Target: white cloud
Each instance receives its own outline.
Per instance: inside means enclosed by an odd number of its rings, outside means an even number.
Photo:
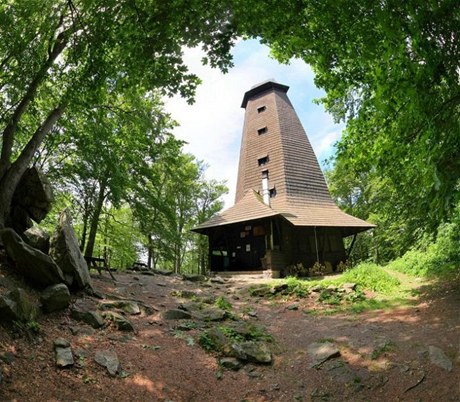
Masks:
[[[194,105],[189,105],[178,96],[165,100],[167,110],[180,125],[174,132],[177,137],[188,142],[184,149],[209,165],[207,177],[227,181],[230,192],[224,199],[227,207],[233,205],[241,137],[245,110],[240,107],[244,93],[257,83],[273,78],[280,83],[290,86],[289,96],[320,161],[332,153],[332,145],[340,137],[341,127],[334,125],[331,117],[325,113],[323,107],[312,103],[312,99],[322,96],[322,92],[315,87],[313,81],[314,75],[309,66],[299,60],[294,60],[289,66],[281,65],[269,57],[269,50],[255,41],[244,42],[240,41],[234,49],[235,66],[226,74],[201,64],[202,52],[198,49],[186,49],[184,59],[190,70],[202,79],[202,84],[198,87]]]

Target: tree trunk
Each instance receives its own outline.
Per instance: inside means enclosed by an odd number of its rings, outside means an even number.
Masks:
[[[23,149],[16,161],[7,169],[0,181],[0,228],[4,227],[7,221],[9,215],[13,194],[22,176],[27,169],[35,153],[47,134],[51,131],[57,121],[63,114],[65,110],[65,105],[60,105],[51,112],[39,128],[35,132],[30,140]]]
[[[85,252],[85,257],[93,257],[95,243],[98,226],[99,219],[106,196],[105,189],[106,191],[107,183],[104,179],[100,184],[99,192],[93,212],[92,218],[91,219],[90,232],[89,234]]]
[[[42,83],[46,76],[49,69],[54,63],[56,59],[62,52],[67,45],[71,29],[61,32],[57,37],[53,47],[48,54],[48,58],[44,62],[40,69],[32,80],[23,97],[15,109],[9,121],[2,134],[2,147],[0,157],[0,178],[2,181],[4,177],[8,172],[10,166],[14,140],[19,122],[28,108],[30,104],[35,98],[38,87]]]
[[[150,235],[148,235],[148,247],[147,245],[148,251],[148,255],[147,264],[149,269],[152,269],[152,265],[153,249],[153,245],[152,236]]]

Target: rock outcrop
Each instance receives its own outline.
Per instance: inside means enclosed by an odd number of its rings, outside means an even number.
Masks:
[[[13,229],[7,228],[0,231],[0,236],[7,254],[15,264],[17,269],[26,279],[39,287],[45,287],[64,282],[64,276],[61,270],[54,260],[47,255],[25,243],[17,233]]]
[[[41,300],[43,311],[48,312],[58,311],[68,307],[70,303],[70,293],[68,287],[63,283],[54,285],[47,288],[42,292],[40,300]]]
[[[41,251],[45,254],[49,254],[50,240],[50,234],[38,226],[33,226],[24,232],[23,237],[26,242],[32,247]]]
[[[79,247],[77,238],[72,225],[70,214],[68,210],[64,210],[59,217],[59,223],[56,231],[53,235],[50,242],[50,256],[54,259],[61,269],[65,277],[65,283],[69,286],[78,289],[92,288],[91,280],[87,264]]]
[[[34,304],[30,300],[26,292],[22,288],[17,288],[3,295],[0,295],[0,316],[2,320],[9,321],[14,321],[25,322],[34,320],[37,316],[38,310]]]
[[[27,170],[23,175],[14,193],[11,208],[10,223],[13,228],[20,233],[23,232],[32,226],[31,220],[40,223],[51,209],[54,198],[52,188],[48,179],[38,168],[32,167]]]

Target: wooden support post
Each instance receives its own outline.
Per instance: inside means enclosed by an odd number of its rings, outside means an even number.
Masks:
[[[354,235],[352,241],[347,251],[346,250],[346,255],[347,259],[350,257],[353,247],[357,237],[357,233],[355,234]]]

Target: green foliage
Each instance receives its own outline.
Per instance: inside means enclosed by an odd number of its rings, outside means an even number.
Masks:
[[[223,310],[230,311],[232,308],[232,304],[223,296],[219,296],[216,301],[215,304],[215,306]]]
[[[441,225],[438,230],[437,236],[435,242],[430,242],[429,238],[424,242],[419,243],[418,247],[415,247],[407,252],[401,257],[391,262],[388,266],[393,270],[416,276],[442,276],[447,275],[453,272],[458,272],[460,261],[460,204],[458,204],[454,212],[450,221]]]
[[[381,267],[372,263],[363,263],[356,267],[345,272],[340,278],[340,282],[355,282],[362,288],[378,292],[384,294],[388,294],[394,291],[400,284],[399,280],[389,274]]]
[[[202,347],[207,351],[211,351],[216,349],[216,346],[214,342],[207,332],[208,331],[204,331],[200,334],[198,342],[201,347]]]
[[[304,297],[309,294],[310,283],[299,279],[295,277],[286,277],[285,282],[288,286],[287,292],[294,295],[298,297]]]

